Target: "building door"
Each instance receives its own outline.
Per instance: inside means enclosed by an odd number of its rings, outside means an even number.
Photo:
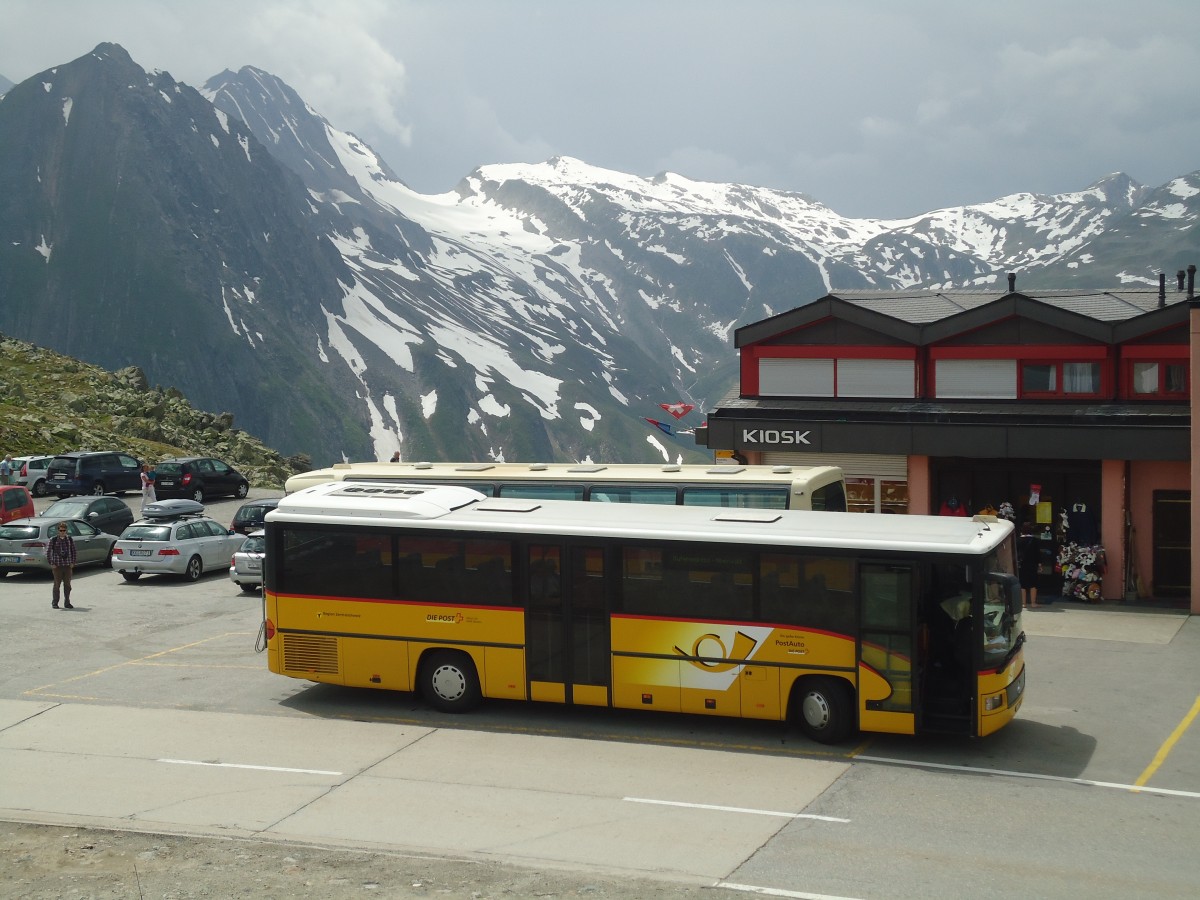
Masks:
[[[1177,490],[1159,490],[1152,493],[1152,557],[1153,591],[1157,597],[1186,596],[1190,594],[1191,557],[1190,550],[1190,492]]]

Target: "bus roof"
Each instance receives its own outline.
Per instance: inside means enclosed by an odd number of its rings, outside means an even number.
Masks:
[[[267,521],[383,527],[414,527],[452,531],[474,531],[563,536],[697,540],[796,547],[861,549],[984,555],[1013,533],[1013,523],[991,517],[949,517],[658,505],[639,505],[549,500],[491,498],[465,487],[411,484],[350,482],[325,482],[282,498],[277,509],[267,514]]]
[[[811,481],[817,486],[842,479],[842,470],[836,466],[792,466],[713,464],[661,464],[521,463],[398,463],[359,462],[336,464],[330,467],[293,475],[285,483],[285,493],[291,493],[317,483],[333,481],[398,481],[427,478],[497,481],[512,479],[539,482],[571,482],[592,481],[671,484],[683,482],[723,484],[778,483],[800,480]]]

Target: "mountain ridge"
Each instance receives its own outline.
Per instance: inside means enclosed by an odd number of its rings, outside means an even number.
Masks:
[[[150,378],[179,385],[204,405],[228,405],[246,426],[286,452],[308,451],[322,463],[343,458],[474,459],[649,461],[706,458],[688,439],[651,424],[663,402],[692,402],[697,413],[667,430],[688,429],[737,382],[732,330],[840,290],[974,287],[1003,293],[1001,275],[1019,270],[1023,286],[1156,285],[1156,273],[1186,267],[1200,216],[1200,171],[1150,189],[1117,172],[1078,190],[1049,195],[1022,194],[897,220],[844,218],[803,193],[694,181],[667,171],[648,178],[605,170],[565,155],[537,164],[486,164],[467,174],[451,191],[430,196],[411,190],[366,143],[322,118],[281,79],[253,67],[219,73],[197,91],[101,47],[53,73],[51,94],[34,77],[0,102],[0,265],[0,290],[20,290],[34,312],[61,303],[82,324],[98,314],[81,299],[96,279],[60,270],[67,237],[75,229],[112,249],[109,278],[122,288],[125,321],[155,320],[163,283],[181,290],[171,307],[190,327],[142,344],[107,333],[114,347],[106,361],[143,363]],[[145,182],[143,216],[130,215],[125,235],[136,255],[92,225],[46,184],[63,176],[50,151],[90,143],[121,145]],[[31,315],[0,309],[0,329],[97,355],[80,334],[50,327]],[[102,60],[121,69],[105,96],[63,90],[62,69]],[[105,158],[72,188],[83,195],[117,179],[114,161]],[[189,370],[188,343],[215,347],[216,378]],[[68,105],[105,107],[109,119],[73,133]],[[22,137],[27,153],[10,151],[5,137]],[[165,269],[157,283],[137,267]]]

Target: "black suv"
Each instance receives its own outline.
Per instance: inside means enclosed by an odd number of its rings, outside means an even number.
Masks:
[[[241,534],[248,535],[254,531],[264,528],[266,514],[278,506],[281,498],[263,498],[245,503],[236,511],[231,524],[231,530]]]
[[[56,495],[60,498],[73,495],[88,494],[99,496],[109,493],[123,494],[128,491],[138,491],[141,487],[140,476],[141,462],[132,456],[117,452],[72,452],[54,456],[47,468],[45,482],[46,493]]]
[[[165,460],[154,465],[156,499],[184,498],[202,502],[207,498],[225,496],[246,497],[249,490],[249,482],[241,473],[219,459],[204,457],[183,457]]]

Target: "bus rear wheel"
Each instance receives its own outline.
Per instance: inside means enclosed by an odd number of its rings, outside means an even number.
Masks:
[[[456,651],[435,651],[430,654],[423,663],[419,680],[422,694],[428,703],[436,709],[445,712],[465,712],[475,707],[481,699],[481,689],[475,668],[469,656]]]
[[[830,677],[814,677],[801,680],[794,695],[793,717],[801,731],[809,738],[820,743],[831,744],[844,740],[854,730],[855,716],[853,692],[844,680]]]

